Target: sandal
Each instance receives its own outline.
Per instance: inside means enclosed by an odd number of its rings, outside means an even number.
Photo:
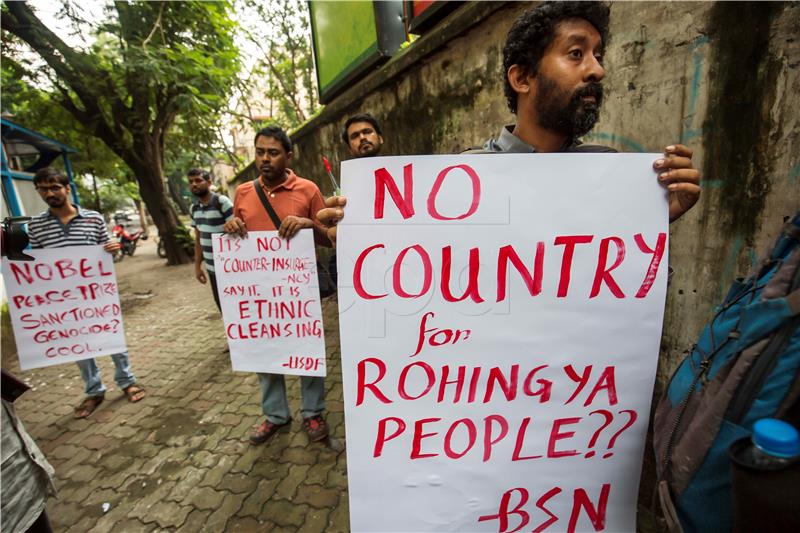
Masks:
[[[74,408],[74,417],[78,419],[88,418],[104,400],[104,396],[87,396],[79,405]]]
[[[129,402],[135,403],[143,399],[146,395],[145,389],[135,384],[133,384],[123,389],[123,390]]]

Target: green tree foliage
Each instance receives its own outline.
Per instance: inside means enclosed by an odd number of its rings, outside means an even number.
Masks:
[[[132,208],[132,201],[135,202],[139,200],[138,187],[134,182],[122,182],[114,180],[104,179],[97,179],[97,194],[101,208],[106,214],[110,215],[117,210]],[[95,198],[94,184],[92,182],[92,177],[87,177],[85,182],[78,182],[79,190],[83,189],[81,193],[83,198]]]
[[[4,33],[3,54],[0,64],[0,84],[3,90],[2,104],[4,113],[10,113],[13,120],[23,126],[32,128],[48,136],[75,148],[78,152],[70,156],[81,204],[90,208],[108,212],[130,201],[139,199],[138,189],[126,164],[99,139],[93,136],[65,109],[58,102],[52,93],[37,87],[26,81],[33,74],[29,71],[32,67],[20,52],[19,45],[10,34]],[[61,159],[56,159],[54,166],[63,166]],[[97,188],[93,187],[92,177],[97,180]]]
[[[71,47],[40,20],[31,6],[23,2],[5,2],[1,20],[3,29],[26,43],[46,63],[46,68],[24,73],[21,79],[41,85],[43,75],[54,92],[50,94],[84,129],[100,140],[129,168],[139,185],[139,191],[164,240],[170,265],[191,260],[175,238],[180,223],[165,191],[164,176],[166,140],[178,127],[196,150],[200,145],[197,141],[206,137],[202,132],[213,131],[230,94],[230,81],[239,71],[238,51],[233,41],[236,24],[232,21],[229,3],[205,1],[177,2],[117,2],[106,5],[103,22],[92,24],[96,40],[88,47]],[[76,4],[66,2],[61,16],[75,27],[85,23]]]
[[[241,32],[251,48],[257,50],[257,54],[251,58],[249,77],[244,79],[246,83],[242,91],[248,97],[266,81],[266,87],[261,87],[270,107],[271,122],[276,123],[287,129],[293,129],[315,114],[319,106],[316,96],[316,82],[312,50],[308,7],[303,3],[292,0],[276,0],[266,3],[255,0],[238,0],[237,7],[242,28]],[[256,129],[264,124],[252,123]]]

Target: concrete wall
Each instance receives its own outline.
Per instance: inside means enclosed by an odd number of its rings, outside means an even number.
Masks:
[[[669,143],[682,142],[695,149],[694,162],[704,173],[704,193],[698,206],[671,227],[671,266],[676,270],[669,288],[658,390],[707,321],[711,310],[733,278],[746,272],[779,230],[784,218],[800,208],[800,47],[797,30],[800,25],[800,3],[656,3],[620,2],[612,4],[611,35],[605,59],[607,96],[599,124],[585,140],[610,145],[622,151],[659,151]],[[348,115],[365,110],[375,115],[384,127],[386,154],[430,154],[458,152],[497,134],[501,125],[513,121],[502,96],[501,49],[511,22],[533,3],[471,3],[459,9],[434,33],[422,37],[405,51],[332,102],[322,113],[295,133],[296,151],[295,171],[318,182],[324,193],[331,192],[320,160],[323,153],[337,163],[348,155],[339,137],[342,124]]]

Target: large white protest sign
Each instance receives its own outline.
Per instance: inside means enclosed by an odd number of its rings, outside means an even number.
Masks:
[[[345,162],[342,169],[346,214],[338,233],[339,298],[351,527],[355,531],[633,531],[639,478],[660,340],[667,277],[668,197],[651,167],[658,154],[494,154],[484,155],[364,158]]]
[[[2,270],[21,369],[25,370],[123,352],[127,350],[123,328],[117,283],[112,257],[99,246],[77,246],[63,248],[28,250],[27,254],[33,257],[34,261],[3,261]]]
[[[302,230],[289,240],[279,237],[277,231],[250,232],[245,239],[219,234],[213,236],[214,263],[221,306],[234,370],[298,375],[325,376],[326,372],[324,339],[318,279],[312,230]]]

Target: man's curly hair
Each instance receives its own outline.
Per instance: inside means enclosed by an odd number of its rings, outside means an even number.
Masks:
[[[600,34],[604,47],[607,40],[609,16],[609,8],[605,3],[593,1],[547,1],[521,15],[513,24],[507,36],[503,51],[503,68],[504,90],[509,109],[516,115],[517,109],[517,94],[512,88],[507,76],[508,69],[515,64],[523,66],[531,74],[535,74],[542,56],[554,38],[556,25],[563,20],[574,18],[584,19],[591,23]]]

